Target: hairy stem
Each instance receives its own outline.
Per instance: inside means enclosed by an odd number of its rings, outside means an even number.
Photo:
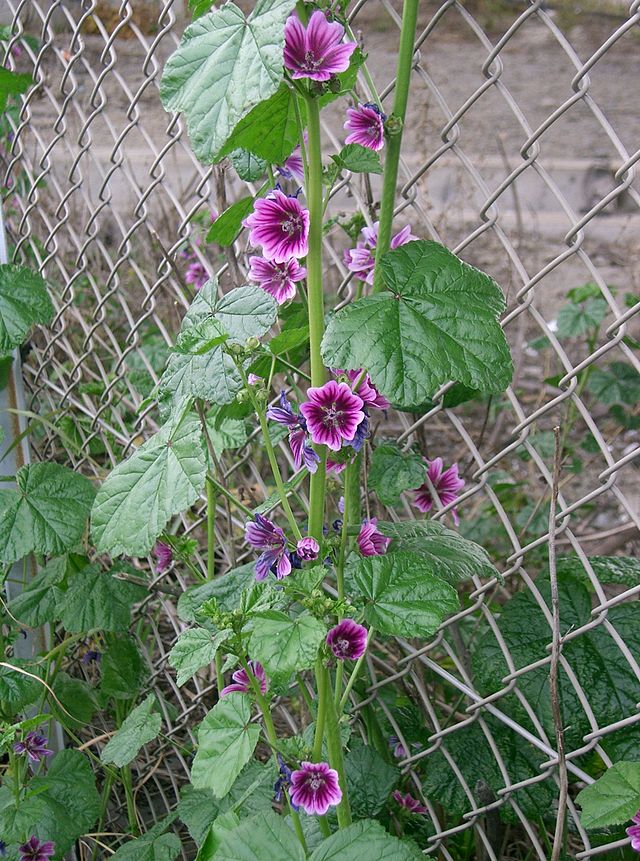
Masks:
[[[379,264],[382,256],[389,250],[392,228],[399,161],[413,59],[414,39],[416,29],[419,0],[404,0],[402,23],[397,68],[393,113],[387,124],[388,138],[385,158],[380,218],[376,251],[373,292],[379,292],[383,287],[382,272]]]
[[[215,523],[216,501],[216,491],[214,486],[210,480],[206,480],[207,507],[207,579],[212,580],[215,575]]]
[[[348,797],[347,786],[338,716],[333,697],[329,695],[327,706],[327,744],[330,764],[338,773],[339,784],[342,791],[342,798],[337,810],[338,824],[341,829],[350,825],[352,820]]]
[[[330,696],[330,690],[328,670],[324,667],[322,658],[318,657],[315,668],[316,682],[316,687],[318,699],[316,711],[316,717],[314,743],[312,757],[313,761],[317,762],[321,760],[327,707],[327,701]]]

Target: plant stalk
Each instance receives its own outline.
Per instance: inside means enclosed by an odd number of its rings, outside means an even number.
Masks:
[[[216,491],[214,486],[211,481],[207,479],[206,482],[207,506],[207,579],[212,580],[215,575],[215,524],[216,502]]]
[[[308,179],[306,192],[310,218],[309,243],[306,264],[307,269],[308,313],[309,317],[311,385],[317,387],[324,385],[326,374],[320,348],[324,330],[324,304],[322,258],[323,200],[320,115],[318,101],[311,97],[306,97],[308,137]],[[323,537],[324,507],[326,480],[326,446],[316,446],[321,461],[315,474],[310,475],[309,533],[321,544]]]
[[[380,264],[381,257],[389,250],[391,237],[399,162],[413,60],[415,31],[416,31],[419,0],[404,0],[394,99],[393,113],[387,122],[388,137],[385,158],[382,195],[375,263],[373,293],[379,292],[384,286]]]

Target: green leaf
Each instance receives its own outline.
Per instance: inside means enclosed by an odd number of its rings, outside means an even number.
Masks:
[[[76,729],[78,725],[83,726],[90,722],[91,718],[98,708],[98,704],[94,688],[84,680],[72,677],[64,672],[59,672],[56,676],[52,686],[55,696],[64,708],[64,712],[53,697],[49,697],[49,704],[52,712],[59,721]]]
[[[402,452],[398,446],[394,444],[379,445],[374,451],[368,478],[369,485],[377,494],[381,502],[386,505],[394,505],[398,503],[402,492],[420,487],[424,483],[427,467],[423,457],[413,452]]]
[[[607,302],[601,298],[591,298],[583,304],[568,303],[559,310],[557,318],[557,338],[577,337],[592,333],[599,328],[609,309]]]
[[[198,749],[192,765],[191,779],[194,788],[210,788],[217,798],[223,798],[228,792],[253,753],[260,735],[260,729],[258,725],[251,723],[250,697],[239,693],[232,693],[227,695],[214,706],[201,723],[198,732]]]
[[[355,584],[368,601],[365,610],[365,620],[381,633],[408,637],[431,636],[449,613],[455,612],[459,606],[456,592],[450,585],[434,575],[429,565],[409,553],[395,553],[382,556],[362,558],[354,565],[353,576]]]
[[[206,469],[204,445],[198,419],[188,414],[180,423],[170,422],[137,449],[130,458],[117,466],[109,475],[98,492],[92,513],[92,532],[98,551],[116,556],[125,553],[136,556],[148,553],[171,517],[194,504],[204,488]]]
[[[303,327],[283,330],[277,335],[273,337],[269,343],[269,349],[273,354],[278,356],[284,354],[290,350],[307,344],[309,340],[309,329],[307,325]]]
[[[613,583],[623,585],[630,589],[640,584],[640,560],[634,557],[616,557],[590,556],[588,560],[596,576],[600,582],[609,584]],[[579,557],[558,557],[557,564],[558,577],[569,575],[587,582],[589,577]]]
[[[319,647],[326,635],[327,629],[321,622],[305,611],[293,619],[284,613],[272,611],[256,615],[253,622],[254,626],[250,639],[249,652],[253,658],[262,664],[267,674],[277,683],[285,681],[295,671],[310,668],[315,661]]]
[[[210,10],[214,4],[214,0],[189,0],[189,8],[192,13],[193,19],[199,18]]]
[[[258,0],[248,18],[231,2],[197,20],[186,29],[179,46],[166,63],[160,86],[161,98],[166,111],[184,111],[191,142],[197,157],[207,163],[216,162],[236,126],[255,106],[275,93],[283,78],[284,23],[295,4],[293,0]]]
[[[61,557],[52,560],[31,580],[27,584],[23,591],[10,601],[9,605],[12,615],[22,624],[34,628],[58,619],[58,611],[65,594],[63,584],[67,576],[68,561],[66,557]]]
[[[382,174],[383,170],[378,153],[358,144],[352,143],[343,147],[339,154],[330,157],[339,168],[347,170],[353,173],[365,173]]]
[[[9,97],[21,94],[27,91],[33,82],[31,75],[24,73],[16,73],[2,66],[0,69],[0,113],[3,113],[6,109]]]
[[[209,829],[204,842],[198,851],[195,861],[212,861],[217,854],[222,838],[228,832],[233,831],[240,825],[240,819],[234,812],[230,811],[219,816]]]
[[[224,247],[232,245],[240,231],[243,219],[251,213],[254,205],[254,198],[250,196],[241,199],[228,208],[214,220],[206,236],[207,243],[216,243]]]
[[[33,675],[35,675],[33,666],[27,662],[14,658],[10,662],[15,669],[10,669],[4,666],[0,666],[0,704],[2,712],[9,715],[14,715],[22,711],[25,707],[33,702],[44,692],[44,688]],[[21,670],[31,674],[26,676]]]
[[[295,95],[286,83],[282,83],[272,97],[256,105],[245,118],[238,123],[220,155],[226,155],[238,147],[249,151],[257,157],[271,164],[282,165],[299,142],[295,105]]]
[[[640,808],[640,762],[617,762],[595,782],[578,793],[576,800],[582,809],[581,821],[584,828],[589,829],[602,828],[627,822]]]
[[[218,409],[214,408],[206,413],[206,423],[210,440],[218,457],[226,450],[239,448],[247,442],[248,437],[246,424],[243,419],[228,417]]]
[[[0,830],[6,833],[11,830],[14,834],[7,834],[10,840],[34,834],[42,840],[53,840],[56,845],[56,856],[61,857],[67,852],[78,837],[92,829],[100,813],[100,798],[95,786],[95,778],[87,758],[77,750],[62,750],[51,759],[46,774],[35,776],[29,784],[30,796],[22,801],[17,811],[14,829],[7,829],[4,820],[5,810],[0,815]]]
[[[433,574],[453,585],[475,576],[488,579],[499,575],[484,549],[474,542],[432,520],[408,521],[395,523],[380,521],[377,526],[381,533],[393,539],[389,547],[389,552],[394,553],[398,552],[416,554]]]
[[[148,595],[148,591],[144,586],[117,579],[111,573],[102,571],[99,565],[91,565],[86,567],[72,577],[68,590],[59,608],[61,621],[69,633],[100,629],[106,631],[127,631],[131,621],[131,609],[133,604],[141,601]]]
[[[141,687],[146,675],[142,658],[134,641],[125,636],[112,640],[101,661],[101,690],[103,695],[119,700],[133,698]]]
[[[349,792],[349,797],[352,814],[356,819],[372,817],[376,817],[389,803],[389,797],[396,785],[399,777],[399,772],[398,768],[386,762],[375,749],[367,745],[361,744],[353,747],[347,754],[344,762]]]
[[[165,833],[171,823],[173,816],[171,815],[146,832],[142,837],[131,840],[120,847],[115,854],[109,857],[114,861],[173,861],[181,852],[181,842],[174,833]]]
[[[181,327],[181,336],[194,327],[201,327],[206,320],[215,318],[232,340],[244,342],[251,337],[262,337],[271,327],[277,318],[278,308],[277,302],[259,287],[250,285],[234,289],[218,300],[216,280],[210,280],[203,287],[188,310]],[[158,385],[158,392],[161,399],[171,397],[174,403],[180,405],[187,398],[201,398],[218,405],[231,403],[244,385],[234,361],[218,344],[203,356],[172,355],[167,368]]]
[[[412,842],[399,839],[389,834],[380,823],[373,820],[363,820],[336,832],[320,844],[311,855],[309,861],[360,861],[364,858],[374,861],[420,861],[423,857],[417,846]]]
[[[607,370],[603,370],[597,367],[592,370],[587,382],[587,389],[597,400],[606,405],[620,404],[634,406],[640,399],[640,375],[631,365],[624,362],[614,362],[609,365]]]
[[[239,177],[246,182],[253,182],[261,178],[266,173],[267,165],[266,161],[256,156],[251,152],[245,149],[240,148],[233,151],[228,155]]]
[[[513,371],[509,349],[497,319],[505,306],[500,288],[489,276],[465,263],[439,244],[429,241],[413,241],[383,256],[381,264],[388,290],[352,303],[336,313],[329,321],[322,344],[322,354],[328,366],[367,369],[373,382],[386,397],[401,408],[410,409],[430,399],[444,382],[455,381],[483,392],[501,392],[509,385]]]
[[[156,697],[151,693],[142,703],[132,710],[102,751],[100,758],[103,763],[111,763],[120,768],[132,762],[144,745],[156,738],[160,730],[162,721],[160,714],[154,711],[156,704]]]
[[[58,555],[73,547],[81,540],[96,491],[89,480],[69,469],[55,463],[36,463],[21,467],[16,474],[17,489],[0,490],[0,560],[7,563],[15,562],[31,552],[47,555]]]
[[[0,264],[0,358],[7,356],[24,341],[34,323],[45,325],[51,322],[54,314],[54,308],[49,296],[46,283],[37,273],[26,267],[10,264]],[[0,67],[0,112],[2,109],[2,83],[4,75],[8,74],[17,77]],[[17,76],[26,78],[31,82],[29,76]]]
[[[237,828],[224,834],[221,838],[219,847],[215,855],[215,861],[286,861],[304,861],[305,855],[293,831],[286,824],[284,818],[272,812],[265,812],[242,822]]]
[[[197,671],[213,662],[219,646],[232,636],[232,632],[227,630],[220,631],[213,635],[208,631],[202,628],[195,628],[184,632],[169,653],[168,662],[177,672],[177,684],[182,687]]]
[[[196,618],[196,611],[204,602],[211,598],[215,598],[222,612],[232,612],[239,606],[243,592],[251,588],[255,582],[255,564],[251,562],[231,570],[223,575],[200,585],[188,588],[179,598],[177,610],[179,618],[186,622],[194,622]],[[262,589],[266,588],[266,584],[255,584]]]
[[[225,342],[229,337],[220,324],[215,318],[209,317],[181,332],[176,340],[175,352],[187,355],[204,355],[215,347]]]

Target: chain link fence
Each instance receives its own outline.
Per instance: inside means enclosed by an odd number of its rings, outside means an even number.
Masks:
[[[638,429],[640,214],[637,83],[640,78],[640,1],[599,3],[592,13],[573,14],[570,2],[425,0],[421,8],[396,224],[442,242],[501,282],[509,303],[504,325],[517,364],[513,384],[503,397],[447,408],[445,386],[424,416],[394,415],[375,432],[459,463],[466,485],[458,506],[464,533],[486,545],[502,574],[500,581],[474,579],[459,614],[447,620],[431,643],[400,642],[369,657],[369,698],[376,698],[405,750],[401,766],[411,771],[429,809],[424,851],[448,860],[465,839],[475,841],[476,858],[548,858],[543,829],[530,812],[527,792],[548,785],[551,807],[558,778],[558,755],[550,716],[540,707],[549,667],[552,624],[543,582],[533,575],[545,567],[548,548],[554,426],[560,425],[564,450],[553,539],[560,556],[573,555],[590,604],[579,613],[566,590],[560,605],[562,695],[579,716],[566,731],[566,766],[571,779],[590,783],[585,764],[640,756],[638,628],[615,612],[640,594],[639,582],[602,583],[593,556],[631,555],[639,548]],[[35,457],[57,459],[98,480],[158,425],[146,399],[158,378],[193,289],[185,280],[185,250],[227,289],[246,273],[247,238],[241,235],[233,248],[215,251],[199,242],[212,210],[221,211],[245,190],[228,166],[202,166],[192,155],[181,118],[164,114],[157,95],[161,71],[188,20],[182,0],[5,0],[6,63],[32,74],[36,83],[13,115],[0,162],[10,245],[14,261],[34,264],[52,285],[57,316],[49,330],[37,332],[23,358],[28,410],[33,414],[31,441]],[[176,613],[176,594],[190,584],[183,571],[153,577],[151,595],[139,612],[147,635],[141,643],[164,715],[164,740],[147,747],[134,765],[135,796],[148,828],[172,809],[190,768],[180,742],[195,742],[193,730],[211,704],[214,679],[203,674],[179,689],[165,658],[184,626]],[[388,105],[392,93],[400,4],[386,0],[358,0],[349,12],[352,26],[369,54],[375,85]],[[345,219],[359,211],[370,224],[375,218],[377,182],[353,175],[334,190],[329,214]],[[223,470],[247,504],[257,504],[272,492],[246,449],[222,460]],[[341,305],[356,291],[341,257],[349,239],[337,223],[326,235],[328,293]],[[221,500],[216,523],[219,572],[243,561],[242,523]],[[594,858],[626,843],[586,834],[570,796],[567,857]],[[520,632],[538,645],[535,662],[518,649],[504,604],[517,598],[536,625]],[[429,743],[414,747],[390,695],[391,690],[403,692],[418,712]],[[613,666],[626,685],[615,703],[601,703],[599,681]],[[522,779],[505,748],[529,749],[538,770]],[[323,113],[326,144],[337,148],[342,134],[338,107]],[[499,683],[488,686],[470,652],[478,642]],[[201,534],[202,512],[185,514],[181,527],[187,534]],[[435,776],[445,770],[453,787],[448,805],[438,795]],[[285,700],[276,707],[283,727],[300,729]],[[414,517],[410,504],[386,517]],[[112,830],[118,832],[118,804],[110,810]],[[596,322],[583,322],[597,296]],[[516,855],[509,828],[525,847]]]

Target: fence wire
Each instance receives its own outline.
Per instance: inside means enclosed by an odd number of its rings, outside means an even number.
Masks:
[[[611,611],[637,597],[640,585],[603,586],[588,558],[639,549],[638,425],[619,426],[584,384],[585,373],[619,375],[622,364],[640,373],[637,346],[640,272],[637,97],[640,2],[606,4],[599,14],[567,20],[562,2],[471,3],[423,1],[415,49],[412,92],[396,224],[444,243],[500,281],[509,301],[503,324],[517,363],[513,384],[504,397],[448,410],[442,389],[424,416],[397,415],[378,432],[460,464],[466,485],[457,507],[468,535],[488,543],[503,579],[474,580],[460,613],[447,620],[431,643],[399,642],[369,657],[370,689],[405,748],[404,768],[411,771],[429,809],[430,826],[422,848],[447,860],[460,833],[473,832],[478,858],[505,858],[492,830],[496,810],[506,807],[526,838],[528,857],[547,858],[548,848],[514,792],[558,779],[556,741],[538,711],[530,680],[549,668],[552,618],[534,570],[546,555],[552,455],[548,443],[552,427],[561,424],[581,457],[563,462],[555,530],[558,552],[578,556],[593,599],[585,620],[563,628],[563,648],[597,632],[603,652],[638,686],[640,656],[623,628],[610,620]],[[51,328],[36,333],[25,356],[24,375],[30,410],[44,419],[31,436],[36,458],[56,458],[99,480],[158,425],[145,399],[157,381],[173,336],[194,292],[185,281],[185,253],[229,287],[246,273],[246,236],[216,255],[199,242],[210,213],[240,197],[244,187],[225,166],[201,166],[191,153],[182,119],[162,112],[157,89],[164,61],[176,46],[187,20],[180,0],[6,0],[11,30],[5,61],[36,80],[17,113],[9,117],[11,136],[0,161],[13,259],[35,265],[53,286],[56,315]],[[173,808],[190,766],[173,740],[195,741],[193,730],[211,703],[214,679],[203,674],[179,689],[165,659],[184,626],[176,612],[176,591],[190,584],[179,569],[153,578],[151,597],[139,612],[151,634],[141,644],[165,718],[164,741],[148,746],[134,766],[135,796],[148,827]],[[589,754],[612,765],[611,737],[631,732],[627,758],[638,756],[639,703],[624,701],[614,719],[599,725],[589,683],[562,654],[563,676],[590,729],[567,747],[567,770],[577,781],[592,782],[583,769]],[[375,86],[390,105],[400,6],[387,0],[359,0],[350,11],[351,26],[370,55]],[[522,663],[499,624],[504,600],[522,592],[550,626],[538,661]],[[604,321],[593,339],[558,337],[558,314],[568,288],[595,284],[606,304]],[[443,757],[463,799],[463,814],[452,824],[412,768]],[[351,176],[333,192],[330,214],[375,219],[376,181]],[[347,237],[338,225],[327,233],[328,289],[344,304],[356,291],[341,258]],[[240,520],[220,502],[216,523],[219,571],[243,561]],[[469,638],[482,639],[509,670],[491,695],[482,694],[469,655]],[[429,745],[413,749],[385,695],[398,686],[419,706]],[[228,477],[253,504],[271,491],[245,451],[221,461]],[[484,738],[499,777],[497,787],[468,783],[463,739]],[[537,752],[539,774],[519,781],[495,734],[503,726]],[[624,845],[589,838],[569,798],[569,852],[581,860]],[[324,121],[327,144],[340,145],[342,121],[334,107]],[[183,519],[182,530],[198,535],[204,515],[200,510]],[[277,718],[294,732],[298,723],[282,701]],[[414,517],[409,504],[386,517]],[[120,813],[116,799],[110,811],[115,831]],[[493,534],[479,532],[482,522],[492,524]],[[447,523],[447,507],[434,514]]]

